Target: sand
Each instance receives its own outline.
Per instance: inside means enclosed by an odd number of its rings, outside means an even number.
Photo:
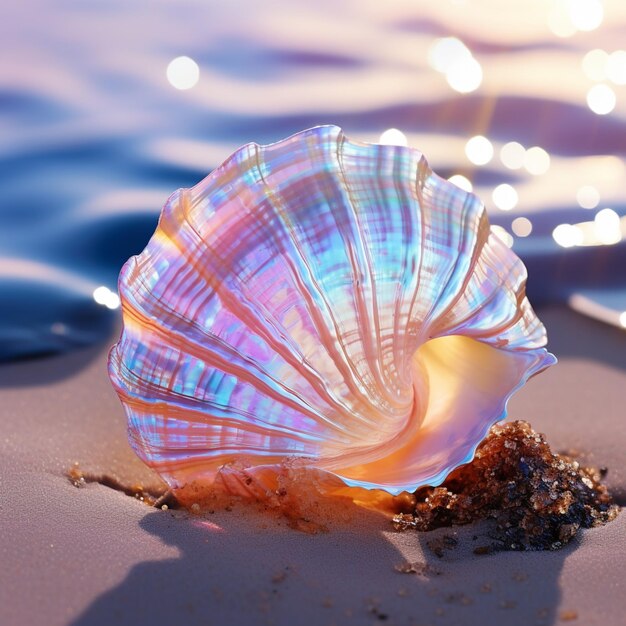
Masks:
[[[432,533],[396,532],[385,517],[363,510],[350,511],[350,523],[313,535],[292,530],[284,522],[242,506],[201,518],[178,512],[156,510],[119,492],[97,484],[77,490],[63,474],[76,461],[86,470],[109,472],[154,484],[156,480],[135,457],[126,443],[124,414],[105,372],[105,346],[63,356],[0,366],[0,559],[0,624],[6,626],[38,625],[181,624],[197,625],[364,624],[448,625],[457,624],[544,624],[573,623],[610,626],[622,624],[626,610],[626,514],[604,527],[586,531],[565,548],[557,552],[473,554],[485,531],[481,525],[438,530]],[[555,449],[576,449],[591,463],[608,466],[607,481],[621,505],[626,504],[625,444],[626,334],[558,307],[538,312],[549,330],[551,348],[561,363],[533,380],[510,402],[510,417],[527,420],[546,435]],[[433,547],[446,535],[458,543],[437,556]]]

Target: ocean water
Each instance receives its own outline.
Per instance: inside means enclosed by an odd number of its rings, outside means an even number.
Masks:
[[[423,151],[437,174],[464,176],[487,205],[492,221],[526,263],[529,271],[528,291],[533,303],[565,302],[611,323],[619,323],[620,311],[626,309],[626,165],[626,52],[626,11],[622,1],[528,0],[356,1],[304,0],[207,2],[202,0],[168,2],[104,0],[25,0],[4,9],[0,35],[0,361],[44,355],[104,341],[120,313],[115,297],[117,275],[126,258],[141,251],[155,227],[161,206],[175,189],[196,184],[240,145],[252,141],[266,144],[313,125],[339,124],[351,138],[376,142],[389,127],[401,130],[409,144]],[[194,59],[200,69],[197,84],[186,90],[175,89],[165,73],[171,60],[184,55]],[[467,141],[478,134],[489,139],[473,158],[487,163],[478,165],[467,156]],[[526,166],[516,167],[513,141],[522,145]]]

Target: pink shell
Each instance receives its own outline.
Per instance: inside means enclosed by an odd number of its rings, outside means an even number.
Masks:
[[[506,416],[506,400],[531,376],[556,361],[545,349],[546,333],[524,295],[526,273],[522,262],[492,233],[480,200],[435,175],[417,149],[350,142],[336,126],[312,128],[271,146],[245,145],[196,187],[174,193],[164,207],[157,230],[143,252],[126,263],[119,278],[125,329],[110,355],[110,376],[128,415],[130,441],[138,455],[175,489],[193,481],[211,483],[223,466],[243,459],[252,475],[274,471],[288,458],[336,476],[348,485],[383,489],[392,494],[442,482],[451,470],[469,460],[492,424]]]

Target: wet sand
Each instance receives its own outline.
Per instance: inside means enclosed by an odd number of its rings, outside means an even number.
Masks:
[[[77,461],[84,470],[112,473],[125,480],[156,484],[157,480],[134,456],[126,442],[124,414],[106,374],[106,347],[53,358],[5,365],[0,368],[0,419],[4,429],[0,442],[0,554],[4,566],[0,573],[0,623],[4,625],[195,624],[380,624],[434,625],[506,623],[512,625],[573,623],[619,625],[626,610],[626,585],[623,574],[626,551],[626,515],[602,528],[584,531],[564,549],[557,552],[473,554],[485,533],[482,525],[443,529],[431,533],[395,532],[386,517],[359,508],[349,511],[350,521],[319,534],[296,532],[283,521],[244,506],[198,518],[182,512],[155,510],[119,492],[95,483],[77,490],[63,474]],[[532,380],[510,403],[510,418],[529,420],[557,450],[577,450],[588,463],[608,467],[607,483],[622,507],[626,502],[626,470],[623,465],[626,430],[624,391],[626,383],[626,334],[561,308],[538,311],[549,331],[550,345],[561,363]]]

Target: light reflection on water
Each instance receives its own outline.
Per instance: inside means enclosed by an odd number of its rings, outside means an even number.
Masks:
[[[281,1],[270,5],[242,0],[211,6],[199,0],[185,0],[165,6],[144,0],[96,2],[30,0],[12,5],[0,23],[0,180],[3,191],[0,236],[0,360],[45,353],[96,341],[110,331],[117,274],[124,260],[142,249],[154,229],[160,207],[175,188],[194,185],[238,146],[251,140],[266,144],[309,126],[326,123],[340,124],[351,138],[377,142],[394,128],[390,143],[407,143],[422,150],[437,173],[475,191],[487,203],[494,224],[528,264],[532,302],[567,301],[577,290],[600,286],[611,292],[626,288],[624,154],[626,143],[626,55],[623,37],[626,21],[622,0],[511,0],[502,12],[500,0],[451,0],[434,3],[411,0]]]

